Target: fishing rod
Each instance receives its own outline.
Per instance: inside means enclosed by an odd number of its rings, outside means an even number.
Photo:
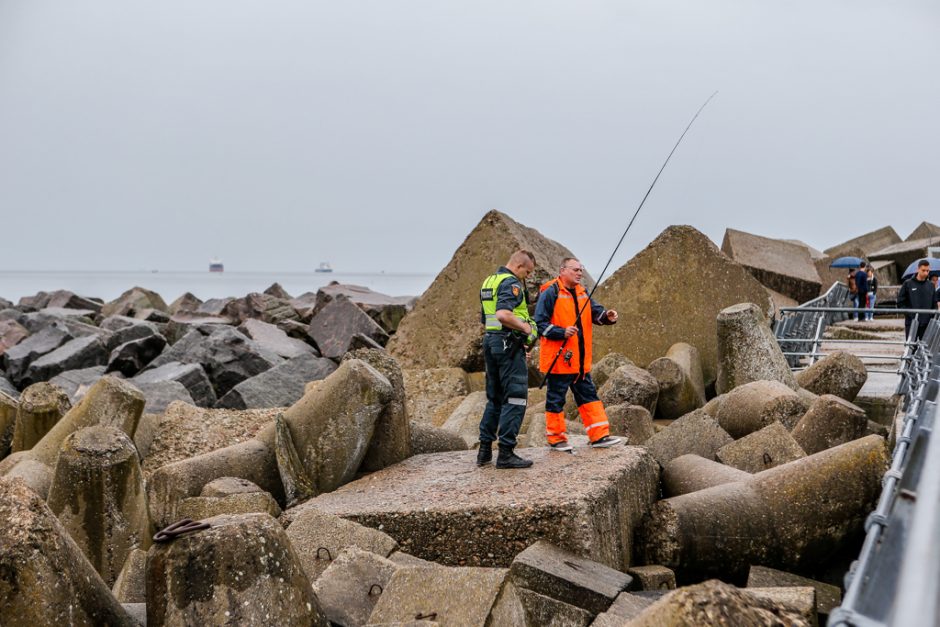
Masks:
[[[707,98],[694,115],[680,136],[665,160],[638,206],[621,237],[591,289],[585,302],[578,310],[575,320],[579,321],[584,310],[591,302],[592,297],[618,250],[665,168],[681,142],[701,112],[719,91],[716,91]],[[569,338],[566,337],[551,363],[538,388],[544,387],[548,376],[552,371],[558,360],[565,350]]]

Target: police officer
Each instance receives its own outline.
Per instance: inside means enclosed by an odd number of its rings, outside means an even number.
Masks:
[[[590,375],[592,363],[592,324],[615,324],[618,318],[617,311],[606,309],[589,297],[581,283],[584,268],[576,258],[564,258],[557,278],[542,285],[536,308],[535,319],[541,337],[540,348],[540,370],[546,374],[547,385],[546,408],[546,429],[548,443],[554,451],[571,452],[573,447],[568,443],[563,408],[568,389],[572,390],[592,448],[602,448],[621,443],[621,438],[609,435],[609,421]]]
[[[519,250],[512,254],[508,262],[483,282],[480,294],[482,309],[481,317],[486,329],[483,344],[486,378],[487,405],[480,423],[480,441],[476,465],[482,466],[492,462],[492,443],[498,438],[499,452],[496,463],[497,468],[526,468],[532,465],[531,461],[515,455],[516,440],[527,405],[528,377],[526,362],[526,352],[537,340],[537,332],[529,314],[524,281],[535,268],[534,254],[525,250]]]

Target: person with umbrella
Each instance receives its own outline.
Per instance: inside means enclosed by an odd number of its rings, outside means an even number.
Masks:
[[[933,284],[929,279],[930,271],[930,261],[923,259],[917,262],[916,274],[904,282],[898,294],[897,301],[898,308],[905,309],[921,309],[938,310],[938,293]],[[916,331],[916,339],[921,340],[925,332],[931,316],[924,314],[905,314],[905,337],[909,338],[914,320],[917,315],[918,325]]]
[[[854,276],[856,291],[854,302],[857,310],[862,311],[861,316],[856,312],[854,320],[866,321],[866,315],[863,311],[866,307],[867,303],[868,285],[868,278],[866,268],[866,262],[860,260],[859,267]]]

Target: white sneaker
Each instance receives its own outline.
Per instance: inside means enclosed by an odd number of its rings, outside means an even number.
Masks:
[[[590,443],[591,448],[604,448],[613,446],[620,443],[622,440],[622,438],[615,436],[611,436],[607,435],[609,436],[604,436],[595,441]]]
[[[570,452],[574,449],[567,441],[564,441],[553,444],[550,444],[549,447],[552,450],[562,452]]]

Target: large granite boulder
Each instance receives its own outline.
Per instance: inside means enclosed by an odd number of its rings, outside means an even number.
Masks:
[[[30,364],[42,356],[52,352],[74,337],[63,324],[53,324],[24,339],[4,352],[2,356],[3,364],[9,379],[15,384],[19,385]]]
[[[196,330],[205,335],[211,334],[215,329],[234,324],[235,320],[222,316],[185,312],[180,312],[171,316],[165,327],[164,334],[170,344],[175,344],[191,331]]]
[[[87,368],[101,365],[107,363],[108,357],[107,349],[99,337],[90,335],[76,338],[65,343],[55,350],[45,354],[31,363],[20,380],[21,385],[27,385],[37,382],[46,381],[57,375],[70,370]]]
[[[609,352],[620,352],[642,367],[665,354],[675,342],[684,342],[696,347],[700,353],[705,386],[715,382],[718,370],[717,315],[725,307],[744,301],[757,303],[761,311],[769,315],[774,307],[765,289],[744,267],[725,256],[706,236],[690,226],[671,226],[597,288],[595,300],[618,311],[620,318],[617,324],[597,330],[594,336],[594,356],[599,357]],[[663,286],[682,286],[676,289],[668,289]]]
[[[83,310],[89,310],[95,312],[100,312],[103,303],[93,299],[80,296],[68,290],[57,290],[49,294],[49,298],[45,305],[46,308],[57,308]]]
[[[173,361],[137,374],[131,382],[142,388],[164,382],[176,382],[182,384],[190,395],[194,403],[201,407],[213,407],[217,400],[215,392],[204,368],[199,363],[185,364],[177,361]]]
[[[73,405],[80,401],[84,395],[92,385],[105,375],[106,366],[103,365],[86,368],[66,371],[51,378],[47,382],[59,388],[66,394]]]
[[[389,349],[405,368],[459,367],[469,371],[483,371],[481,343],[484,329],[480,321],[479,291],[483,280],[508,260],[511,254],[519,249],[527,249],[535,255],[536,269],[527,281],[529,300],[533,312],[540,284],[557,276],[563,258],[574,256],[569,250],[560,244],[494,210],[487,213],[459,247],[449,262],[401,322],[389,345]],[[589,290],[594,281],[585,275],[584,282]]]
[[[316,355],[317,351],[309,344],[299,339],[289,337],[287,333],[277,326],[257,319],[247,319],[237,329],[253,340],[261,347],[280,356],[288,359],[302,355]]]
[[[205,370],[212,384],[217,397],[222,397],[236,385],[283,362],[283,358],[262,348],[252,340],[235,329],[225,326],[213,330],[208,336],[197,330],[191,331],[149,364],[148,370],[173,362],[200,364]]]
[[[8,319],[4,319],[0,321],[0,355],[26,338],[30,335],[28,329],[14,320]]]
[[[758,306],[752,303],[740,303],[721,310],[717,317],[718,360],[718,375],[715,390],[720,394],[727,392],[742,384],[758,380],[776,380],[795,390],[798,386],[780,347],[773,335],[767,320]]]
[[[511,471],[477,468],[473,451],[441,453],[415,456],[303,504],[298,509],[310,507],[380,529],[395,539],[407,553],[446,565],[508,566],[516,555],[538,539],[546,539],[557,546],[619,570],[631,564],[633,529],[653,502],[658,491],[658,465],[641,447],[585,448],[578,446],[576,455],[560,455],[545,448],[526,450],[526,456],[535,462],[534,471]]]
[[[182,312],[192,312],[196,311],[203,301],[190,292],[186,292],[174,300],[168,307],[168,312],[172,315]]]
[[[727,228],[722,245],[722,252],[741,264],[765,286],[796,300],[801,303],[817,297],[820,291],[820,278],[813,261],[806,247],[777,239],[768,238]]]
[[[885,226],[880,229],[861,235],[824,250],[825,254],[833,258],[852,255],[852,251],[861,250],[864,254],[861,256],[867,256],[878,250],[901,242],[902,240],[892,226]]]
[[[336,364],[329,359],[317,357],[310,353],[306,353],[287,360],[234,386],[230,391],[219,399],[215,406],[220,408],[245,409],[268,407],[286,407],[291,405],[304,395],[305,386],[308,382],[323,379],[336,369]]]
[[[242,298],[233,300],[227,303],[220,315],[229,318],[239,324],[249,319],[257,319],[275,325],[284,320],[298,319],[297,313],[288,301],[268,294],[260,293],[251,293]]]
[[[388,342],[388,334],[364,312],[345,296],[337,296],[313,317],[310,323],[309,334],[324,357],[339,360],[351,347],[353,336],[362,334],[383,346]]]
[[[114,348],[110,353],[107,363],[107,371],[117,371],[127,377],[134,376],[163,351],[167,344],[166,339],[158,333],[154,333],[141,338],[128,341]]]
[[[116,315],[120,315],[133,317],[139,310],[154,309],[168,313],[168,307],[160,295],[155,292],[139,287],[135,287],[126,291],[115,300],[105,304],[100,310],[101,315],[105,317]]]
[[[413,306],[416,298],[409,296],[395,297],[376,292],[366,287],[334,282],[317,290],[315,305],[317,312],[324,307],[335,298],[340,295],[344,296],[359,307],[367,314],[389,334],[394,334],[401,320]]]
[[[21,482],[0,478],[0,520],[5,521],[0,527],[0,612],[4,624],[13,627],[38,627],[42,625],[106,625],[118,627],[131,627],[134,623],[111,593],[109,589],[43,499]]]

